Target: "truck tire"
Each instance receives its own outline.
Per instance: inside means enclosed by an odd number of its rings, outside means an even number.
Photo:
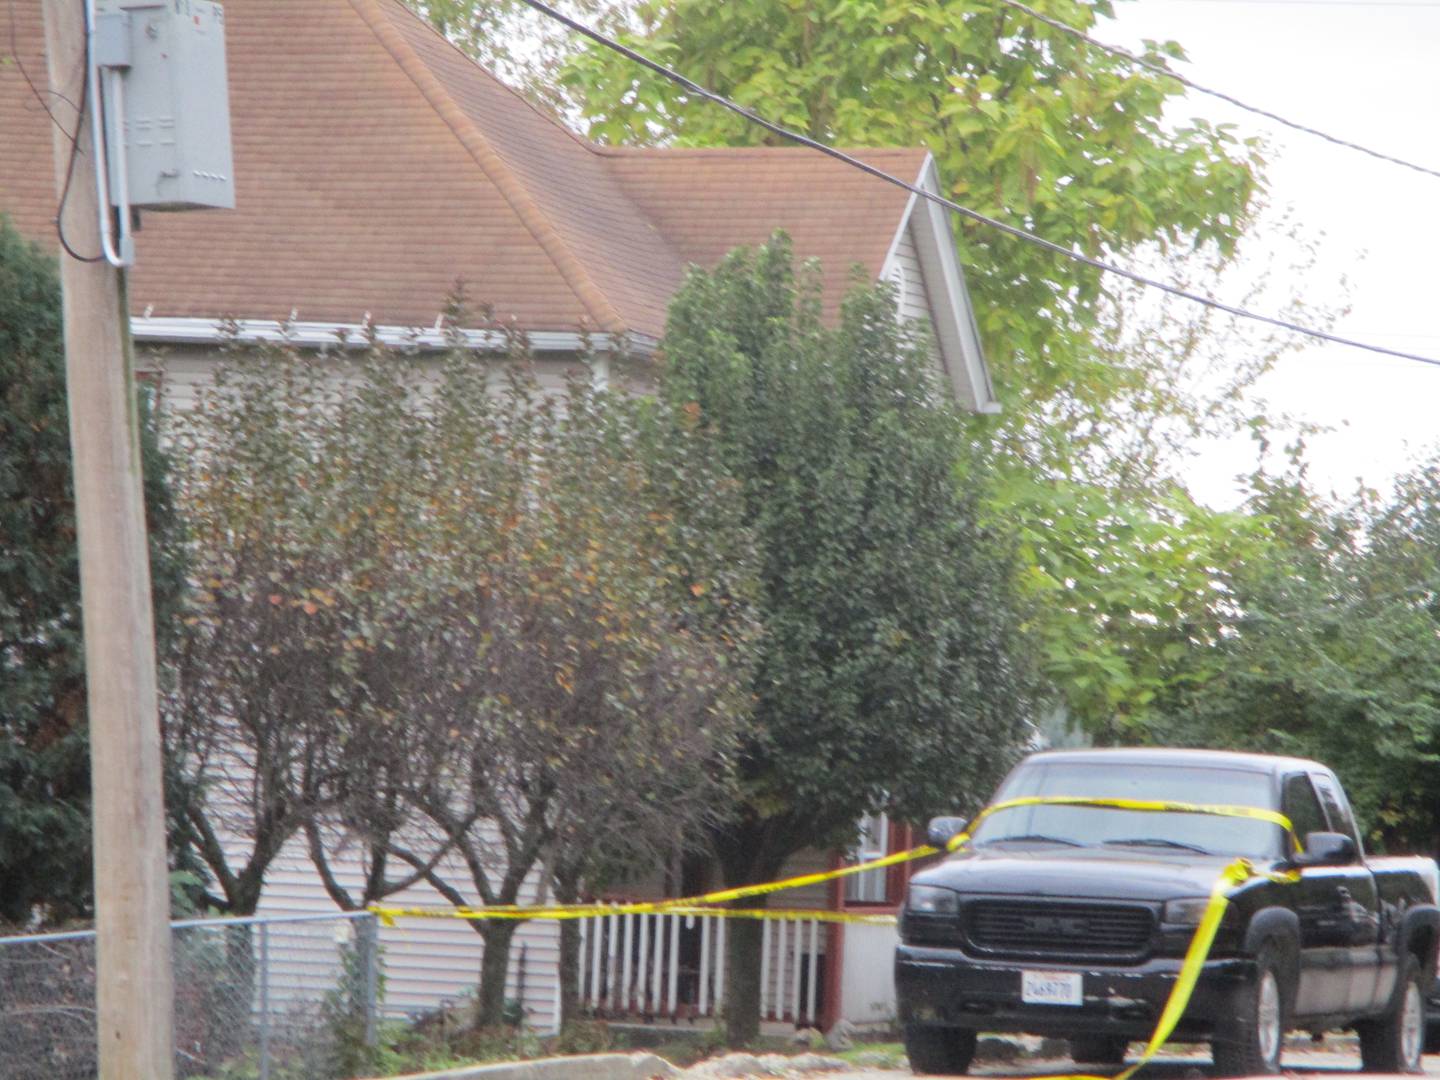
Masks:
[[[1402,972],[1402,979],[1390,1009],[1384,1016],[1357,1024],[1363,1069],[1372,1072],[1414,1074],[1421,1072],[1425,1040],[1424,994],[1420,963],[1413,954],[1407,954]]]
[[[975,1051],[977,1035],[974,1031],[955,1028],[907,1025],[904,1030],[904,1044],[912,1072],[923,1075],[960,1076],[967,1072]]]
[[[1254,982],[1238,991],[1233,1001],[1237,1024],[1227,1037],[1218,1037],[1211,1043],[1215,1074],[1221,1077],[1272,1076],[1279,1072],[1279,1061],[1293,996],[1288,965],[1283,963],[1283,953],[1275,941],[1267,941],[1261,948],[1256,959],[1256,977]]]
[[[1071,1060],[1077,1064],[1119,1065],[1124,1063],[1129,1040],[1123,1036],[1097,1035],[1086,1035],[1069,1039]]]

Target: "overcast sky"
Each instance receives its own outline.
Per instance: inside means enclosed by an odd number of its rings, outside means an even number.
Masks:
[[[1116,0],[1117,20],[1104,20],[1093,33],[1105,41],[1135,50],[1143,38],[1179,41],[1189,56],[1178,70],[1197,82],[1336,136],[1440,171],[1440,0]],[[1341,335],[1440,359],[1440,179],[1341,148],[1192,91],[1173,113],[1235,124],[1237,136],[1259,135],[1267,139],[1269,199],[1276,208],[1290,208],[1299,227],[1318,247],[1318,261],[1303,278],[1274,284],[1276,294],[1312,296],[1327,304],[1338,296],[1341,277],[1349,277],[1351,311],[1331,329]],[[1284,358],[1256,391],[1276,408],[1334,430],[1310,440],[1311,476],[1321,488],[1348,495],[1360,481],[1383,490],[1393,476],[1440,445],[1440,367],[1319,343]],[[1253,469],[1255,453],[1249,438],[1204,447],[1189,474],[1195,495],[1220,506],[1236,499],[1235,475]],[[1235,295],[1217,294],[1218,299],[1244,304],[1240,280]]]
[[[1440,0],[1137,0],[1117,4],[1119,19],[1095,31],[1113,44],[1135,48],[1142,38],[1177,40],[1187,49],[1191,62],[1181,68],[1191,79],[1318,129],[1440,170]],[[1295,132],[1192,91],[1188,103],[1190,114],[1239,124],[1241,133],[1265,134],[1274,148],[1268,174],[1273,202],[1292,205],[1303,228],[1322,238],[1319,264],[1293,289],[1332,298],[1340,275],[1351,276],[1353,311],[1334,328],[1337,333],[1440,358],[1440,181]],[[1260,388],[1265,397],[1292,412],[1339,429],[1312,442],[1313,476],[1325,486],[1347,493],[1358,478],[1382,489],[1387,480],[1440,439],[1440,368],[1319,344],[1286,358]],[[1197,495],[1222,504],[1233,499],[1230,477],[1254,461],[1249,444],[1207,446],[1192,474]]]

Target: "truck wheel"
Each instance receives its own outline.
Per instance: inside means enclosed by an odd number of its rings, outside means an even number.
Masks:
[[[1425,1042],[1424,998],[1419,961],[1412,955],[1406,956],[1402,980],[1391,1008],[1387,1015],[1355,1025],[1359,1035],[1363,1070],[1372,1072],[1416,1074],[1422,1071],[1422,1058]]]
[[[1071,1059],[1077,1064],[1116,1065],[1123,1064],[1129,1042],[1124,1036],[1088,1035],[1069,1039]]]
[[[1267,942],[1256,957],[1257,974],[1254,982],[1238,991],[1233,1001],[1237,1024],[1228,1038],[1217,1038],[1211,1043],[1215,1073],[1222,1077],[1238,1077],[1272,1075],[1278,1073],[1283,1037],[1287,1028],[1291,995],[1281,951],[1275,943]]]
[[[904,1044],[912,1071],[922,1075],[959,1076],[967,1072],[975,1051],[977,1036],[975,1031],[955,1028],[906,1025],[904,1032]]]

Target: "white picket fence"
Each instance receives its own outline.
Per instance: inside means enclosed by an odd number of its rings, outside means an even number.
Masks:
[[[722,917],[629,913],[596,916],[580,920],[579,992],[582,1009],[610,1019],[623,1018],[685,1020],[715,1016],[722,1010],[725,996],[725,942],[728,920]],[[765,920],[762,933],[761,1018],[815,1025],[820,1008],[820,961],[827,940],[815,918]]]

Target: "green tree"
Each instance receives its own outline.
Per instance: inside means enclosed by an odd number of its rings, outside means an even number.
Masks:
[[[1273,411],[1253,394],[1258,379],[1301,342],[1298,338],[1129,284],[1103,300],[1090,356],[1072,391],[1051,401],[1030,420],[1032,449],[1016,453],[1016,443],[988,443],[999,479],[990,502],[993,515],[1020,537],[1021,586],[1033,602],[1034,626],[1044,645],[1042,664],[1071,725],[1104,743],[1148,741],[1155,702],[1187,686],[1203,684],[1217,662],[1213,645],[1230,612],[1231,572],[1266,557],[1268,532],[1263,518],[1246,507],[1227,512],[1198,503],[1185,486],[1186,468],[1203,449],[1227,438],[1251,437],[1263,467],[1278,436],[1304,435],[1307,427]],[[1302,279],[1314,256],[1286,220],[1267,220],[1237,248],[1237,258],[1171,273],[1196,293],[1226,292],[1233,275],[1254,282],[1241,302],[1269,308],[1268,282]],[[1291,318],[1324,326],[1333,321],[1337,306],[1312,297],[1305,301],[1291,297],[1280,308]],[[1264,477],[1238,483],[1241,492]]]
[[[764,631],[753,689],[753,714],[741,748],[737,810],[711,834],[721,873],[729,886],[772,880],[788,857],[805,848],[850,845],[859,815],[883,808],[910,821],[982,800],[1029,734],[1030,689],[1006,554],[978,524],[979,467],[968,462],[961,419],[935,382],[926,344],[898,320],[889,287],[854,290],[835,329],[821,323],[813,267],[796,275],[788,242],[781,236],[758,251],[732,253],[713,274],[694,270],[673,303],[664,343],[663,397],[676,408],[692,410],[719,442],[721,460],[740,486],[761,557],[760,614]],[[759,925],[741,921],[731,927],[726,1019],[732,1043],[752,1040],[758,1028]],[[956,470],[970,463],[968,483],[956,485]]]
[[[92,909],[89,773],[83,645],[58,272],[53,259],[22,237],[0,216],[0,920],[17,924],[54,923],[88,916]],[[166,459],[157,451],[152,424],[141,427],[157,623],[164,629],[180,585],[175,541],[178,530],[165,484]]]
[[[1226,578],[1227,601],[1220,631],[1205,660],[1209,675],[1160,699],[1151,735],[1172,744],[1223,746],[1315,757],[1337,769],[1372,840],[1412,850],[1435,850],[1440,836],[1440,791],[1432,776],[1440,754],[1440,688],[1433,675],[1440,665],[1434,598],[1440,579],[1440,534],[1437,530],[1437,475],[1432,465],[1401,479],[1393,498],[1382,502],[1367,494],[1342,505],[1315,494],[1300,467],[1278,476],[1255,475],[1247,508],[1264,537],[1256,557],[1232,565]]]
[[[1086,253],[1129,263],[1180,286],[1324,325],[1330,312],[1262,284],[1298,279],[1310,255],[1292,225],[1263,211],[1258,143],[1238,141],[1228,126],[1171,120],[1182,85],[1140,69],[993,0],[860,0],[837,5],[653,0],[593,6],[589,15],[633,45],[766,116],[836,145],[922,145],[935,154],[947,193],[968,206]],[[987,498],[992,520],[1025,536],[1022,578],[1045,649],[1045,667],[1071,720],[1103,739],[1143,737],[1151,701],[1174,680],[1202,677],[1189,669],[1220,615],[1198,562],[1216,570],[1238,554],[1251,530],[1239,518],[1198,507],[1181,481],[1184,458],[1196,444],[1270,422],[1245,393],[1295,340],[1096,272],[973,223],[959,221],[959,246],[1005,412],[974,421],[975,440],[987,447],[996,480]],[[762,128],[701,100],[606,49],[574,45],[562,81],[592,137],[614,143],[728,145],[782,142]],[[1101,33],[1113,10],[1107,2],[1055,0],[1040,8],[1078,28]],[[1147,44],[1147,57],[1160,65],[1184,56],[1177,43]],[[520,78],[533,94],[547,78],[554,56]],[[503,11],[508,5],[449,0],[449,10]]]
[[[1366,624],[1346,624],[1361,640],[1365,686],[1387,706],[1371,731],[1375,753],[1352,758],[1367,767],[1363,809],[1374,808],[1369,818],[1377,838],[1398,850],[1440,853],[1440,788],[1436,767],[1440,762],[1440,630],[1440,460],[1433,456],[1397,479],[1391,496],[1378,504],[1363,499],[1365,547],[1364,578],[1372,614]],[[1367,747],[1362,738],[1355,749]]]
[[[1156,703],[1188,686],[1203,686],[1223,664],[1217,646],[1231,599],[1229,579],[1235,565],[1262,554],[1265,533],[1259,522],[1245,513],[1215,511],[1196,504],[1178,487],[1163,495],[1125,494],[1098,484],[1036,477],[1011,479],[1003,512],[1018,541],[1019,587],[1031,601],[1032,627],[1041,647],[1040,665],[1070,723],[1098,742],[1111,745],[1150,741]]]
[[[1240,259],[1240,243],[1261,220],[1258,143],[1239,141],[1227,126],[1164,118],[1184,89],[992,0],[866,0],[834,5],[654,0],[625,8],[635,26],[623,39],[745,106],[835,146],[917,145],[932,151],[947,195],[965,205],[1088,255],[1128,263],[1176,284],[1324,323],[1326,313],[1264,288],[1269,251]],[[1150,291],[959,218],[957,241],[1004,412],[971,421],[995,479],[985,497],[991,521],[1020,534],[1021,586],[1032,600],[1045,670],[1071,720],[1102,739],[1143,738],[1151,701],[1172,681],[1204,677],[1192,668],[1220,618],[1214,572],[1243,549],[1247,528],[1238,516],[1212,513],[1187,495],[1179,467],[1194,444],[1267,421],[1244,394],[1293,341]],[[593,137],[608,142],[742,145],[783,141],[743,118],[704,102],[608,50],[592,46],[572,60],[562,77]],[[1040,9],[1080,29],[1102,33],[1113,7],[1103,0],[1055,0]],[[1290,225],[1266,217],[1258,245],[1302,264],[1308,255]],[[1145,56],[1161,65],[1184,56],[1177,43],[1148,43]]]

